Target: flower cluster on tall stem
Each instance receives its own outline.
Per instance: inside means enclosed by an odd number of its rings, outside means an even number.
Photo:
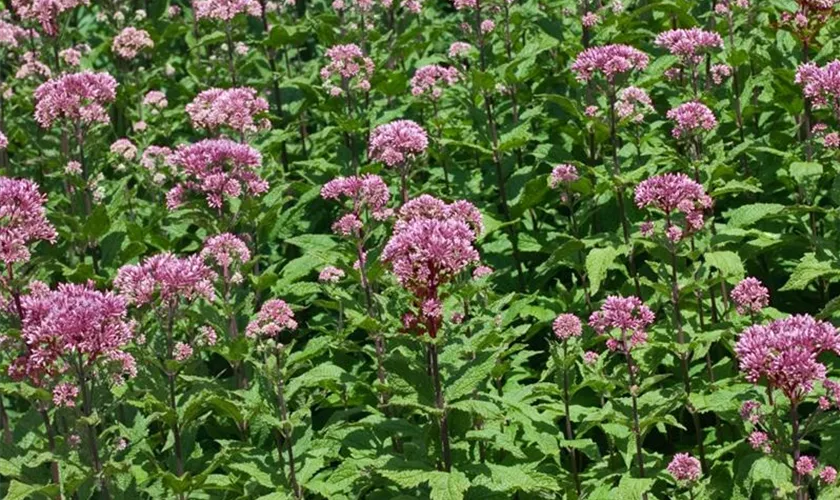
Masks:
[[[473,244],[483,229],[480,212],[469,202],[459,201],[449,204],[428,195],[423,195],[408,202],[401,207],[393,233],[383,251],[381,258],[390,268],[400,284],[414,296],[413,311],[406,313],[403,321],[406,329],[424,337],[428,340],[429,369],[435,389],[435,403],[441,413],[439,420],[443,469],[447,471],[451,470],[451,453],[449,441],[447,412],[443,395],[438,357],[438,347],[442,324],[444,287],[469,267],[478,263],[479,255]]]
[[[635,436],[637,465],[640,477],[645,478],[644,458],[642,450],[642,436],[639,422],[638,403],[637,399],[639,390],[636,377],[638,370],[632,356],[633,349],[647,342],[647,328],[655,321],[655,314],[637,297],[631,297],[609,296],[605,301],[600,310],[593,312],[589,319],[589,325],[600,335],[609,336],[606,345],[609,351],[624,354],[628,376],[628,391],[631,397],[632,405],[632,431]]]
[[[397,120],[392,122],[378,126],[371,132],[369,143],[368,154],[371,160],[380,162],[391,168],[398,169],[400,176],[400,187],[401,199],[403,204],[408,201],[408,182],[412,167],[418,159],[425,153],[428,146],[428,138],[425,130],[415,122],[410,120]]]
[[[579,318],[573,314],[564,313],[557,316],[552,324],[552,329],[556,339],[562,346],[562,357],[555,354],[555,363],[561,364],[562,372],[562,383],[565,421],[565,438],[570,441],[574,439],[574,434],[571,421],[570,400],[571,395],[570,390],[569,364],[570,360],[568,353],[569,344],[573,339],[582,336],[582,324]],[[577,454],[574,447],[569,448],[571,466],[574,484],[579,496],[581,492],[581,484],[579,475]]]
[[[761,379],[767,382],[768,405],[774,410],[784,411],[773,398],[774,391],[779,390],[789,401],[788,411],[791,427],[790,442],[786,443],[778,428],[765,423],[760,403],[751,401],[742,408],[742,417],[756,427],[762,427],[763,431],[754,431],[749,442],[756,448],[781,454],[790,454],[797,500],[803,500],[809,497],[805,485],[808,476],[814,469],[814,462],[800,453],[803,440],[823,414],[833,406],[840,409],[840,384],[827,377],[827,366],[817,359],[820,354],[830,352],[840,356],[840,333],[831,323],[816,320],[808,315],[796,315],[776,320],[766,325],[756,324],[749,327],[740,334],[735,349],[740,368],[748,381],[757,384]],[[801,421],[800,406],[814,390],[817,383],[822,383],[827,395],[820,397],[818,405],[805,422]]]
[[[269,360],[273,355],[274,371],[271,373],[274,379],[277,417],[282,423],[280,431],[282,441],[278,440],[278,458],[282,458],[284,447],[287,454],[289,470],[288,479],[295,498],[302,498],[302,489],[297,479],[295,455],[293,449],[293,430],[289,421],[289,413],[286,400],[284,367],[287,354],[287,347],[279,340],[282,333],[296,330],[298,324],[290,307],[285,301],[278,299],[272,299],[265,302],[255,317],[248,325],[246,329],[246,336],[254,340],[260,344],[259,349],[263,351],[265,357],[264,362],[266,369],[270,366]]]

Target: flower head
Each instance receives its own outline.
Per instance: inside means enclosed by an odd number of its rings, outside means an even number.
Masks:
[[[195,0],[193,3],[196,19],[202,19],[206,18],[224,21],[229,21],[239,14],[244,14],[255,17],[260,17],[262,13],[262,9],[258,0]]]
[[[558,340],[566,340],[572,337],[577,337],[581,335],[582,331],[582,325],[580,319],[574,314],[565,313],[557,316],[552,324],[553,331]]]
[[[223,269],[223,273],[226,277],[233,265],[246,263],[250,258],[251,254],[245,242],[235,235],[228,233],[223,233],[207,239],[200,254],[205,260],[210,259]]]
[[[820,472],[819,476],[821,481],[826,484],[832,484],[836,481],[837,477],[837,472],[835,468],[830,466],[825,466]]]
[[[81,5],[89,5],[89,0],[12,0],[11,4],[18,15],[22,18],[28,20],[37,20],[46,34],[50,36],[57,36],[59,27],[58,22],[58,16],[62,13]]]
[[[635,123],[643,121],[645,115],[653,110],[652,102],[647,93],[643,89],[631,86],[623,89],[618,92],[615,107],[616,114],[620,120],[628,120]]]
[[[327,50],[326,55],[329,60],[328,64],[321,69],[320,74],[321,78],[327,82],[326,87],[330,94],[334,93],[333,89],[337,90],[339,95],[346,88],[355,87],[363,91],[369,90],[370,86],[369,82],[375,69],[375,65],[372,59],[366,56],[358,45],[351,44],[333,46]],[[337,78],[340,85],[336,85],[330,81]]]
[[[678,241],[682,235],[683,231],[674,225],[673,216],[678,212],[684,214],[686,225],[685,229],[690,232],[702,229],[704,224],[703,211],[712,206],[712,200],[705,192],[702,186],[694,181],[684,174],[664,174],[647,179],[639,184],[635,190],[635,202],[639,208],[654,207],[665,212],[670,223],[665,229],[673,241]],[[679,229],[679,234],[675,233],[674,228]]]
[[[377,126],[371,134],[368,154],[372,160],[384,163],[390,167],[403,167],[410,161],[424,153],[428,145],[428,139],[425,130],[416,123],[410,120],[398,120],[383,125]]]
[[[769,302],[769,291],[759,280],[753,277],[748,277],[737,284],[733,289],[731,293],[731,298],[736,304],[736,309],[739,314],[755,313],[768,306]]]
[[[817,461],[813,457],[807,456],[802,456],[796,461],[795,468],[798,474],[805,476],[809,475],[816,469],[817,465]]]
[[[437,65],[428,65],[420,68],[416,71],[410,82],[412,95],[416,97],[422,96],[426,96],[434,100],[438,99],[442,94],[444,88],[451,86],[458,82],[461,76],[457,69],[453,67],[445,67]]]
[[[819,354],[830,350],[840,355],[840,334],[834,326],[824,321],[818,321],[808,315],[796,315],[771,322],[769,325],[753,325],[742,332],[735,347],[735,351],[741,371],[745,373],[747,380],[755,384],[764,377],[772,387],[780,389],[793,402],[801,401],[813,388],[815,382],[825,380],[827,367],[816,359]]]
[[[8,264],[27,261],[31,258],[28,246],[39,240],[44,240],[54,243],[57,237],[56,230],[45,217],[45,211],[46,196],[40,193],[37,184],[29,180],[0,177],[0,261]]]
[[[815,107],[825,107],[831,105],[836,109],[839,105],[837,100],[840,95],[840,60],[834,60],[821,67],[814,63],[805,63],[798,68],[794,82],[802,86],[805,97],[810,100]]]
[[[390,193],[388,187],[380,176],[369,174],[365,174],[360,176],[338,177],[325,184],[321,190],[321,197],[328,200],[338,200],[343,197],[349,198],[352,203],[352,213],[358,217],[362,212],[369,210],[372,216],[378,220],[383,220],[392,214],[386,207],[390,199]]]
[[[342,270],[333,266],[326,266],[320,271],[319,276],[319,281],[323,283],[336,283],[342,279],[345,275],[345,272]]]
[[[225,197],[238,198],[245,192],[250,195],[257,196],[268,190],[268,185],[257,172],[262,162],[262,157],[259,152],[249,146],[226,139],[207,139],[194,144],[181,146],[167,159],[186,179],[174,187],[167,195],[167,205],[171,210],[179,207],[183,202],[186,191],[194,191],[204,194],[210,207],[221,210]]]
[[[125,138],[121,138],[110,145],[110,152],[121,157],[126,160],[132,160],[136,157],[137,151],[137,147],[129,140]]]
[[[672,132],[673,136],[678,139],[687,136],[714,129],[717,125],[717,121],[711,110],[703,104],[698,102],[692,101],[683,104],[667,112],[666,117],[675,122],[675,126]]]
[[[631,71],[635,69],[642,70],[646,68],[649,62],[647,54],[627,45],[616,44],[599,47],[591,47],[578,55],[571,68],[576,74],[579,81],[585,82],[591,80],[597,73],[601,73],[608,82],[612,83],[617,76]]]
[[[691,28],[689,29],[674,29],[659,34],[656,38],[654,44],[668,49],[672,55],[679,57],[684,63],[696,65],[702,61],[702,57],[704,53],[712,49],[723,49],[723,39],[716,33],[703,30],[699,28]]]
[[[180,258],[168,253],[163,253],[145,259],[141,264],[124,266],[120,268],[114,281],[114,286],[128,302],[141,306],[159,300],[163,303],[184,299],[190,301],[200,297],[211,302],[215,296],[213,281],[217,275],[204,263],[202,256],[196,255]]]
[[[134,59],[141,50],[154,47],[154,43],[151,38],[148,32],[144,30],[131,27],[126,27],[113,39],[113,51],[123,59]]]
[[[246,329],[246,336],[250,338],[267,337],[276,337],[282,332],[288,330],[295,330],[298,326],[291,309],[285,301],[277,299],[271,299],[264,304],[254,320],[249,323]]]
[[[667,471],[672,475],[674,479],[680,482],[693,482],[699,480],[701,473],[701,465],[698,459],[686,453],[677,453],[667,467]]]
[[[108,123],[109,119],[105,105],[115,100],[117,83],[111,75],[104,73],[83,72],[74,74],[68,74],[40,85],[35,92],[36,105],[35,110],[35,118],[42,127],[49,128],[55,120],[62,118],[89,124],[95,122]]]
[[[264,125],[265,115],[268,111],[269,106],[266,100],[258,95],[255,89],[248,87],[239,87],[228,89],[213,88],[199,93],[193,101],[186,106],[186,111],[194,127],[215,131],[222,127],[228,127],[240,133],[257,131],[259,125]]]
[[[550,175],[548,183],[551,188],[555,188],[562,184],[566,184],[574,182],[580,178],[576,167],[569,164],[561,164],[554,167]]]
[[[638,297],[632,297],[608,296],[600,310],[593,312],[589,319],[589,325],[599,334],[603,335],[608,334],[613,330],[618,330],[622,333],[618,338],[610,337],[608,345],[609,350],[625,352],[647,341],[647,328],[655,319],[654,313]]]

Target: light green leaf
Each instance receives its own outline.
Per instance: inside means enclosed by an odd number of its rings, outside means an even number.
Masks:
[[[784,210],[784,205],[779,204],[757,203],[756,204],[744,205],[728,211],[724,214],[728,219],[730,225],[736,227],[747,227],[766,217],[778,214]]]
[[[608,269],[622,252],[612,247],[606,247],[604,248],[596,248],[590,251],[586,257],[585,263],[587,275],[589,279],[591,292],[593,294],[597,293],[604,279],[606,278]]]
[[[779,291],[803,290],[814,280],[821,277],[840,275],[840,270],[833,269],[829,262],[821,261],[817,260],[814,253],[806,253],[797,265],[786,284]]]
[[[439,471],[433,473],[429,480],[429,484],[431,488],[431,500],[462,500],[465,492],[470,488],[470,482],[466,475],[455,469],[448,473]]]
[[[730,251],[719,251],[715,252],[710,252],[703,254],[708,265],[719,270],[724,277],[730,277],[741,281],[745,276],[745,270],[740,257],[737,253]]]

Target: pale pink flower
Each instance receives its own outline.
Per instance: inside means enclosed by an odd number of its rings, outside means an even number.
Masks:
[[[29,180],[0,177],[0,241],[0,261],[10,264],[18,262],[27,262],[30,258],[29,246],[40,240],[45,240],[51,243],[55,242],[58,236],[55,229],[46,218],[46,210],[44,206],[47,200],[46,196],[40,193],[37,184]]]
[[[192,191],[204,194],[210,207],[221,210],[226,197],[235,198],[242,196],[243,192],[253,196],[260,195],[268,190],[268,185],[257,172],[262,163],[262,157],[259,152],[249,146],[226,139],[207,139],[194,144],[180,146],[168,159],[186,179],[167,193],[167,207],[174,210],[183,204],[186,193]]]
[[[826,484],[832,484],[836,481],[837,477],[837,472],[835,468],[830,466],[824,466],[819,475],[822,482]]]
[[[667,470],[677,482],[695,482],[701,477],[701,465],[698,459],[686,453],[677,453],[667,467]]]
[[[123,59],[134,59],[141,50],[154,48],[154,44],[148,32],[144,30],[131,27],[126,27],[113,39],[113,51]]]
[[[482,34],[488,34],[493,32],[495,28],[495,22],[489,19],[486,19],[481,22],[480,26],[480,30]]]
[[[20,43],[24,42],[30,38],[26,30],[14,24],[12,24],[4,20],[0,19],[0,46],[4,46],[13,49],[18,48]]]
[[[282,300],[276,299],[271,299],[264,304],[254,320],[249,323],[246,329],[246,336],[250,338],[267,337],[276,337],[284,331],[296,329],[298,325],[294,318],[294,314],[288,304]]]
[[[582,332],[582,325],[580,319],[574,314],[565,313],[557,316],[552,324],[552,329],[558,340],[567,340],[573,337],[579,337]]]
[[[260,97],[255,89],[248,87],[240,87],[229,89],[214,88],[202,92],[186,107],[186,111],[189,116],[194,127],[216,130],[222,127],[228,127],[240,133],[258,131],[257,122],[268,113],[268,103],[264,98]]]
[[[68,74],[40,85],[35,92],[35,119],[44,128],[50,127],[54,121],[62,118],[87,124],[96,122],[108,124],[109,120],[105,105],[115,100],[117,83],[111,75],[104,73],[83,72],[74,74]]]
[[[173,353],[174,359],[179,362],[183,362],[187,360],[192,356],[194,352],[192,347],[188,344],[181,342],[177,342],[174,346]]]
[[[586,365],[593,365],[597,362],[600,357],[599,353],[592,351],[586,351],[583,355],[583,360]]]
[[[137,151],[137,147],[129,140],[125,138],[121,138],[110,145],[110,152],[121,157],[126,160],[132,160],[136,157]]]
[[[673,174],[669,173],[649,178],[639,184],[635,190],[635,202],[639,208],[654,207],[665,212],[669,225],[665,228],[666,234],[669,234],[672,241],[679,241],[683,230],[679,230],[679,235],[673,229],[679,229],[673,224],[677,222],[674,216],[680,213],[684,215],[685,223],[685,231],[692,232],[702,229],[704,224],[703,211],[712,207],[712,200],[706,193],[702,186],[684,174]]]
[[[612,351],[626,352],[647,341],[647,328],[655,319],[654,313],[638,297],[633,297],[608,296],[600,310],[593,312],[589,319],[589,325],[600,335],[608,335],[614,330],[618,330],[622,333],[617,337],[610,336],[607,346]]]
[[[319,276],[319,281],[326,283],[336,283],[342,279],[345,275],[344,271],[340,269],[333,266],[326,266],[320,271]]]
[[[206,240],[200,254],[205,260],[211,260],[222,269],[225,279],[229,279],[230,271],[236,266],[246,263],[251,257],[250,251],[245,243],[238,237],[230,233],[222,233]]]
[[[145,259],[142,263],[134,265],[125,265],[118,270],[114,286],[128,302],[141,306],[157,301],[167,304],[171,301],[185,300],[190,301],[201,298],[212,302],[216,296],[213,285],[216,275],[204,262],[203,258],[196,254],[182,259],[169,253],[163,253]]]
[[[576,167],[569,164],[561,164],[554,167],[549,177],[548,185],[552,188],[556,188],[560,185],[575,182],[580,178]]]
[[[716,64],[710,67],[712,80],[715,85],[721,85],[723,81],[727,78],[731,76],[732,70],[731,66],[724,64]]]
[[[4,150],[7,149],[8,145],[8,140],[6,136],[3,132],[0,132],[0,150]]]
[[[591,28],[597,25],[601,21],[600,17],[597,13],[593,12],[587,12],[581,19],[581,24],[587,28]]]
[[[493,274],[493,269],[488,266],[484,265],[480,265],[475,268],[472,274],[473,279],[480,279]]]
[[[218,339],[217,334],[214,328],[206,325],[199,328],[199,334],[196,339],[196,344],[202,347],[207,346],[211,347],[216,345]]]
[[[807,456],[802,456],[796,461],[795,468],[797,473],[803,476],[809,475],[816,469],[817,465],[817,461],[813,457]]]
[[[749,435],[748,441],[751,447],[755,450],[760,450],[768,454],[770,448],[769,439],[767,434],[763,432],[758,431],[754,431]]]
[[[74,48],[68,48],[59,52],[59,57],[69,66],[79,66],[81,61],[82,53],[78,50]]]
[[[83,172],[82,166],[80,162],[71,160],[67,164],[64,170],[66,174],[73,175],[81,175]]]
[[[75,407],[75,401],[79,394],[79,388],[75,385],[64,382],[55,386],[53,390],[53,403],[58,407],[66,407],[71,408]]]
[[[165,94],[161,91],[152,90],[148,92],[145,96],[143,100],[143,104],[150,107],[158,109],[165,109],[168,105],[168,101]]]
[[[412,95],[416,96],[427,96],[434,100],[438,99],[441,95],[444,88],[454,85],[460,80],[460,74],[456,68],[452,67],[445,67],[437,65],[428,65],[418,69],[410,82]]]
[[[643,89],[631,86],[623,89],[618,92],[615,106],[616,116],[621,120],[628,120],[632,122],[639,123],[643,121],[645,115],[653,110],[652,102],[649,96]]]
[[[15,78],[20,79],[24,79],[30,76],[37,76],[43,79],[47,79],[51,77],[52,73],[49,67],[40,61],[37,53],[29,51],[23,54],[23,64],[18,69],[15,75]]]
[[[472,51],[473,47],[469,43],[463,42],[454,42],[449,46],[448,54],[450,58],[457,58],[462,57],[468,54]]]
[[[329,92],[333,88],[350,88],[357,87],[364,82],[368,82],[365,86],[369,86],[369,81],[375,71],[375,65],[372,59],[366,56],[358,45],[351,44],[333,46],[326,51],[326,55],[329,60],[328,64],[320,70],[320,75]],[[332,83],[333,78],[338,80],[338,85]]]
[[[723,39],[716,33],[703,30],[699,28],[691,28],[689,29],[674,29],[659,34],[655,39],[654,44],[668,49],[672,55],[678,56],[685,64],[695,65],[700,63],[704,54],[712,49],[723,49]]]
[[[736,285],[731,292],[731,298],[736,304],[736,311],[741,315],[760,312],[763,308],[769,306],[769,291],[759,280],[753,277],[747,277]]]
[[[599,47],[591,47],[578,55],[571,68],[579,81],[585,82],[591,80],[596,73],[601,73],[608,82],[612,83],[617,76],[635,70],[644,70],[650,61],[648,55],[632,47],[625,45],[616,44]]]
[[[244,14],[255,17],[260,17],[262,13],[262,9],[258,0],[194,0],[193,5],[196,18],[200,20],[205,18],[225,21],[229,21],[239,14]]]
[[[423,154],[428,146],[428,138],[425,130],[415,122],[410,120],[398,120],[378,126],[373,130],[370,136],[368,155],[372,160],[381,162],[390,167],[403,167],[418,156]]]
[[[12,0],[11,4],[18,15],[22,18],[28,20],[37,20],[46,34],[53,37],[57,35],[59,27],[58,20],[59,15],[80,5],[89,5],[89,0]]]
[[[714,129],[717,125],[717,121],[711,110],[706,106],[699,102],[694,101],[685,103],[667,112],[667,118],[675,122],[675,126],[672,132],[673,136],[678,139],[687,136]]]

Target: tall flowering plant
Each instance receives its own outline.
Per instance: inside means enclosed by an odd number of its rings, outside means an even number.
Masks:
[[[809,499],[809,482],[817,473],[817,461],[811,456],[802,453],[806,437],[820,426],[829,410],[840,408],[840,383],[828,378],[828,367],[817,358],[824,353],[840,354],[840,332],[830,323],[819,321],[808,315],[797,315],[773,321],[766,325],[756,324],[749,327],[740,334],[735,349],[740,369],[748,381],[758,385],[763,380],[766,384],[768,409],[759,401],[749,400],[741,407],[741,417],[752,431],[748,440],[753,449],[772,454],[785,462],[792,469],[793,495],[798,500]],[[822,385],[826,395],[819,397],[816,408],[804,419],[802,406],[815,390],[818,383]],[[823,484],[835,482],[836,470],[826,464],[819,473],[819,479]],[[788,405],[784,405],[773,395],[779,392],[786,398]],[[789,419],[789,428],[782,423],[786,412]]]
[[[450,471],[452,466],[447,410],[442,385],[438,353],[438,347],[442,339],[443,299],[446,286],[459,274],[479,261],[479,255],[473,244],[483,228],[480,212],[469,202],[459,201],[449,204],[428,195],[423,195],[408,202],[401,207],[392,235],[382,252],[381,260],[388,265],[402,287],[413,295],[412,309],[404,315],[403,322],[406,329],[421,336],[427,341],[429,367],[435,394],[435,404],[440,413],[438,420],[440,434],[441,460],[444,471]]]

